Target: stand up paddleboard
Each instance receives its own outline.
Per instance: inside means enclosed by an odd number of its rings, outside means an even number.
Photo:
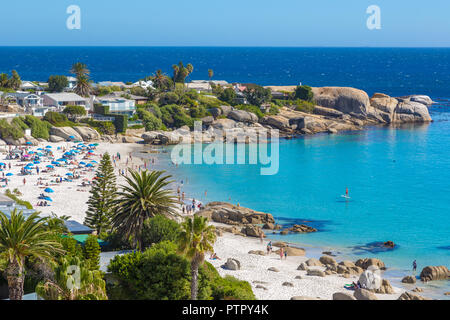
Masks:
[[[341,195],[341,197],[347,199],[351,199],[351,197],[346,195]]]

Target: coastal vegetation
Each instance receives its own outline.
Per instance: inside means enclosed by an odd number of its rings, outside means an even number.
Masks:
[[[75,93],[79,94],[81,96],[85,97],[89,96],[89,95],[91,91],[91,86],[89,78],[90,71],[85,64],[81,63],[82,62],[78,62],[74,64],[73,65],[71,69],[71,73],[75,75],[77,81],[74,89]]]
[[[53,75],[49,77],[48,82],[48,90],[51,92],[61,92],[67,87],[69,83],[67,77],[63,75]]]

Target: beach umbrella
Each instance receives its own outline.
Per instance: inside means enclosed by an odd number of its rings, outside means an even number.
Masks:
[[[48,168],[54,168],[54,166],[50,165],[45,166]]]
[[[89,161],[92,163],[97,163],[97,161],[93,160]]]
[[[7,173],[6,176],[13,176],[13,173]]]
[[[70,173],[66,173],[67,176],[73,176],[73,174],[69,172]]]
[[[90,163],[85,166],[87,167],[92,167],[94,166]]]
[[[54,191],[54,190],[50,188],[46,188],[44,191],[48,193],[53,193]]]
[[[32,145],[32,142],[28,141],[27,140],[26,145]]]
[[[56,161],[52,161],[51,164],[57,165],[61,164],[60,163]]]
[[[48,145],[44,148],[50,149],[51,148],[53,147],[49,145]]]
[[[6,164],[2,162],[3,163],[0,163],[1,166],[5,166]]]
[[[94,151],[93,150],[89,150],[88,153],[93,153]]]
[[[39,148],[36,150],[38,150],[42,151],[43,149],[44,148]]]
[[[40,161],[34,161],[34,164],[40,164]]]
[[[75,136],[72,135],[68,137],[71,139],[75,139]]]
[[[87,164],[83,161],[81,161],[80,164],[85,165]]]
[[[52,199],[50,197],[46,196],[44,197],[43,198],[43,199],[48,201],[52,202]]]

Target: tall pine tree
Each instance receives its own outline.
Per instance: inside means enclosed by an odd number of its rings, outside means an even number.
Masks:
[[[114,200],[116,199],[117,193],[116,178],[109,153],[105,153],[101,160],[97,171],[96,180],[94,180],[90,193],[91,193],[88,203],[88,208],[84,224],[96,230],[98,235],[99,235],[103,232],[110,230],[112,213],[114,213]]]

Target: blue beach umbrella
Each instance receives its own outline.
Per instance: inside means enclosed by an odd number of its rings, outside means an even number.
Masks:
[[[0,166],[5,166],[6,164],[2,162],[1,164],[0,162]]]
[[[48,165],[45,167],[50,168],[54,168],[54,166],[52,165]]]
[[[52,202],[52,199],[50,197],[46,196],[44,197],[43,198],[43,199],[48,201]]]
[[[85,166],[87,167],[92,167],[94,166],[90,163]]]
[[[67,176],[73,176],[73,174],[69,172],[70,173],[66,173]]]
[[[34,161],[34,164],[40,164],[40,161]]]
[[[50,188],[46,188],[44,191],[48,193],[53,193],[54,191],[54,190]]]
[[[83,161],[81,161],[80,164],[85,165],[87,164]]]
[[[93,160],[89,161],[92,163],[97,163],[97,161]]]
[[[52,147],[53,146],[48,145],[44,148],[51,149]]]
[[[7,173],[6,176],[13,176],[13,174],[11,173]]]
[[[26,145],[32,145],[32,142],[28,141],[27,140]]]

